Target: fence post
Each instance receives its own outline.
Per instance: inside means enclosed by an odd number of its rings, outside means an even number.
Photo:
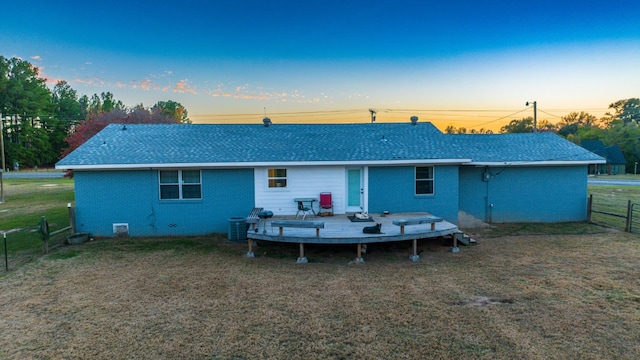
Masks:
[[[41,217],[40,227],[40,231],[43,242],[44,248],[44,253],[48,255],[48,244],[49,236],[50,236],[48,223],[45,216]]]
[[[590,194],[588,198],[587,207],[587,222],[590,223],[592,222],[592,214],[593,198],[593,194]]]
[[[5,266],[7,272],[8,270],[8,262],[7,245],[7,237],[6,232],[3,232],[4,246],[5,262]]]
[[[628,200],[627,213],[625,228],[626,233],[627,232],[631,232],[631,228],[632,204],[631,200]]]

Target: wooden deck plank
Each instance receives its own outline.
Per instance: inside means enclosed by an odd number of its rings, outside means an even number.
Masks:
[[[271,220],[266,222],[266,233],[248,233],[248,237],[255,240],[262,240],[280,242],[301,243],[349,244],[403,241],[425,238],[429,238],[449,235],[459,232],[458,227],[454,224],[445,221],[437,222],[433,230],[430,223],[413,225],[405,228],[404,234],[401,234],[399,226],[393,225],[393,220],[430,215],[426,213],[400,213],[383,216],[371,214],[374,222],[351,222],[345,214],[336,214],[332,217],[322,218],[325,225],[323,230],[317,238],[304,229],[289,228],[283,236],[279,235],[278,227],[271,225]],[[382,223],[381,234],[362,234],[362,227]],[[292,217],[273,216],[272,221],[291,220]]]

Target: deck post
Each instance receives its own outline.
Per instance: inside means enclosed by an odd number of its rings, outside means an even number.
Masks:
[[[248,239],[248,251],[246,255],[247,258],[255,258],[255,255],[252,249],[252,245],[253,239],[249,238]]]
[[[454,253],[458,253],[459,251],[459,247],[457,246],[457,242],[458,234],[461,234],[459,233],[454,233],[452,234],[453,240],[453,245],[451,249],[451,252]]]
[[[435,222],[433,223],[431,223],[431,231],[434,231],[436,226]]]
[[[304,264],[308,263],[308,261],[306,257],[304,255],[304,243],[299,243],[299,257],[296,262],[298,264]]]
[[[413,242],[413,255],[410,256],[410,260],[413,262],[419,261],[420,260],[420,256],[417,253],[417,239],[414,239]]]
[[[362,256],[362,245],[363,244],[359,243],[357,245],[357,256],[355,260],[355,263],[364,263],[364,260]]]
[[[404,235],[404,225],[401,225],[400,227],[400,231],[401,235]]]

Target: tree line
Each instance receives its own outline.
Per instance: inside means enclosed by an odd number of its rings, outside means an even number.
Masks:
[[[58,81],[51,90],[46,83],[46,79],[39,76],[39,69],[28,62],[18,58],[6,58],[0,55],[0,119],[6,167],[11,169],[15,165],[32,168],[53,166],[61,157],[67,154],[110,123],[190,123],[187,110],[179,103],[171,100],[158,102],[148,109],[141,104],[128,108],[110,92],[81,96],[64,80]]]

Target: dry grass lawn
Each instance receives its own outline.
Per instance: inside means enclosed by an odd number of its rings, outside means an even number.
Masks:
[[[365,264],[354,264],[355,248],[306,247],[309,264],[296,266],[297,247],[293,245],[259,244],[255,259],[244,259],[245,244],[229,244],[222,238],[101,240],[78,246],[61,248],[44,258],[0,277],[0,358],[13,359],[168,359],[375,359],[476,358],[529,359],[640,359],[640,240],[639,236],[599,229],[582,235],[531,235],[479,237],[477,246],[464,247],[455,255],[438,241],[422,241],[422,261],[415,263],[409,262],[410,244],[371,246]]]

